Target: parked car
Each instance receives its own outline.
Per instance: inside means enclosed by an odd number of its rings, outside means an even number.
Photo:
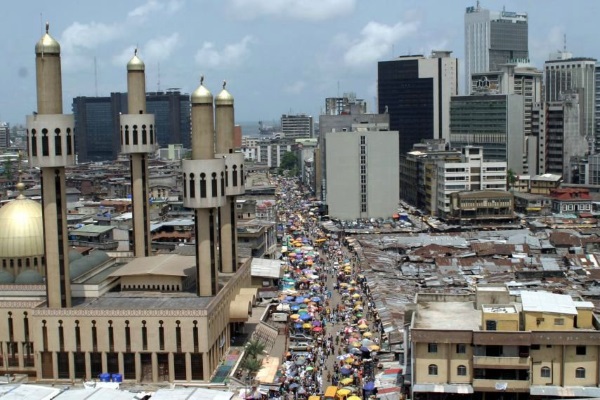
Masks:
[[[296,333],[298,334],[294,334],[290,335],[289,339],[292,341],[306,341],[311,342],[315,339],[312,336],[301,333]]]

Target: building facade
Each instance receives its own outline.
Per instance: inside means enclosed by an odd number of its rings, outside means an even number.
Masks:
[[[595,142],[600,142],[595,136],[594,130],[595,122],[595,69],[596,59],[579,57],[574,58],[572,57],[566,58],[562,57],[559,59],[552,59],[546,62],[544,66],[545,80],[545,98],[546,102],[561,101],[564,95],[571,93],[577,93],[579,98],[581,125],[580,124],[581,135],[587,138],[591,152],[595,151]],[[558,53],[567,57],[571,53]]]
[[[451,148],[458,148],[471,145],[483,147],[483,158],[487,161],[505,161],[514,174],[523,174],[524,139],[523,132],[523,96],[514,94],[509,95],[485,95],[457,96],[453,97],[450,106],[450,140]]]
[[[313,137],[313,117],[305,114],[289,115],[285,114],[281,116],[281,131],[284,138],[288,139],[311,138]]]
[[[528,17],[526,13],[506,11],[493,11],[481,8],[478,1],[476,6],[467,7],[464,20],[465,24],[465,87],[468,95],[471,89],[471,74],[481,72],[498,71],[500,65],[512,61],[519,60],[524,61],[529,59],[528,44]]]
[[[597,320],[593,313],[593,303],[566,295],[547,292],[532,292],[523,290],[517,295],[510,294],[505,287],[478,287],[475,296],[418,294],[410,328],[412,399],[442,399],[451,396],[480,399],[516,399],[541,396],[542,398],[600,396],[598,362],[600,358],[600,334]],[[454,323],[461,320],[460,328]]]
[[[116,160],[120,151],[119,134],[119,115],[128,113],[128,102],[127,93],[111,93],[110,97],[77,97],[73,99],[72,108],[75,119],[75,124],[78,135],[76,150],[79,162],[109,161]],[[190,100],[188,94],[183,94],[178,91],[152,92],[146,94],[146,101],[148,112],[155,115],[157,143],[161,146],[166,146],[170,144],[181,144],[186,148],[190,148]]]
[[[498,190],[505,191],[507,184],[507,166],[505,161],[486,161],[484,155],[484,150],[480,147],[466,146],[461,149],[461,161],[437,160],[435,181],[438,185],[431,189],[436,191],[437,204],[436,206],[437,210],[436,215],[442,218],[446,218],[451,216],[451,194],[464,191],[477,191]]]
[[[382,61],[378,63],[378,106],[379,114],[389,114],[390,130],[399,132],[400,138],[400,154],[406,153],[412,149],[413,144],[418,143],[425,139],[449,139],[450,98],[458,94],[458,62],[456,58],[451,56],[451,51],[434,51],[428,59],[422,55],[402,56],[390,61]]]
[[[333,217],[346,220],[362,218],[389,218],[395,213],[398,207],[399,183],[398,150],[398,133],[393,131],[382,131],[356,127],[348,132],[326,132],[328,165],[326,173],[329,215]]]

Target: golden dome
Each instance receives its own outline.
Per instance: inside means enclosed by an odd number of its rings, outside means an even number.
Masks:
[[[216,96],[215,100],[215,104],[218,105],[233,105],[234,103],[234,99],[232,95],[225,89],[226,83],[227,82],[224,82],[222,91]]]
[[[42,206],[38,202],[19,196],[19,197],[0,208],[0,258],[16,258],[40,256],[44,255],[43,226]]]
[[[127,70],[130,71],[144,71],[145,69],[145,65],[143,61],[137,56],[137,50],[136,48],[133,58],[128,62],[127,66]]]
[[[204,87],[203,83],[204,77],[201,77],[201,81],[200,85],[191,95],[191,104],[211,104],[212,106],[213,101],[213,97],[210,91]]]
[[[58,42],[48,34],[49,29],[49,25],[50,24],[46,23],[46,32],[42,38],[36,43],[35,50],[36,54],[60,54],[60,46]]]

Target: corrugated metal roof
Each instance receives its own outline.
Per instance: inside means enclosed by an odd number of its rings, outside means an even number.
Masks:
[[[571,296],[541,291],[521,291],[521,301],[523,305],[523,311],[536,312],[544,312],[560,314],[564,314],[577,315],[577,310],[574,302]]]

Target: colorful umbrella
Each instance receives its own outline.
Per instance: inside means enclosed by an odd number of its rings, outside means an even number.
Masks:
[[[346,396],[350,394],[352,392],[348,389],[340,389],[337,391],[337,395],[342,396]]]
[[[372,337],[373,334],[370,332],[368,331],[363,333],[363,337],[368,337],[366,338]]]
[[[291,316],[290,314],[290,319],[294,320],[298,320],[296,319],[300,318],[300,315],[296,314],[292,314]]]
[[[339,381],[343,385],[348,385],[350,384],[355,380],[351,377],[347,377],[349,378],[345,378]],[[355,397],[357,396],[352,396]]]

